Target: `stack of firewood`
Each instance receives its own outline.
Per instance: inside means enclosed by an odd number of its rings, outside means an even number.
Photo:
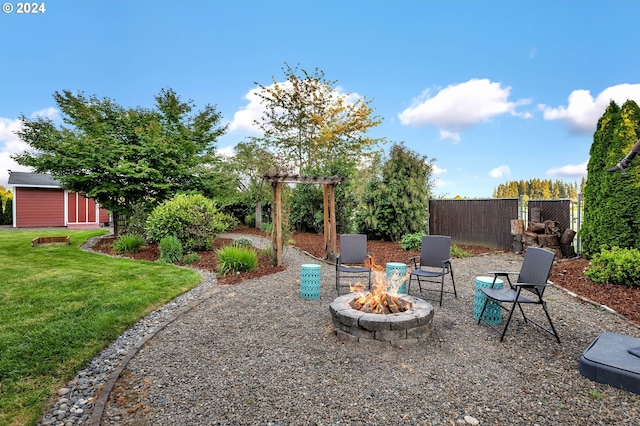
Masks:
[[[527,247],[543,247],[556,253],[556,259],[576,257],[573,242],[576,232],[569,228],[561,230],[557,221],[547,220],[543,222],[528,222],[528,226],[524,230],[524,221],[519,219],[511,221],[511,232],[514,237],[513,245],[515,252],[520,253],[525,252]]]

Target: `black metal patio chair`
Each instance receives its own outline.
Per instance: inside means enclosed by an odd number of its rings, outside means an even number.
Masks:
[[[426,291],[439,291],[439,303],[441,307],[444,293],[454,294],[457,299],[454,276],[450,258],[451,242],[451,236],[431,235],[427,235],[422,237],[421,250],[421,255],[408,259],[412,268],[407,289],[409,295],[412,281],[417,281],[420,293],[423,293],[422,285],[430,283],[439,283],[439,289],[425,288]],[[446,275],[450,275],[453,287],[453,292],[444,291],[444,280]]]
[[[371,269],[368,265],[367,260],[370,256],[367,252],[367,236],[363,234],[342,234],[340,237],[340,251],[336,259],[336,289],[339,296],[341,286],[348,287],[341,284],[341,278],[349,278],[350,282],[354,278],[366,279],[366,288],[371,289]]]
[[[500,341],[503,340],[517,305],[524,319],[525,323],[529,322],[555,337],[560,344],[559,336],[553,324],[543,297],[545,290],[551,283],[547,282],[556,253],[542,248],[531,247],[527,249],[523,263],[519,272],[494,271],[489,273],[494,275],[493,286],[479,289],[487,296],[477,324],[482,321],[501,334]],[[483,320],[483,316],[489,302],[499,302],[500,307],[504,310],[508,310],[509,314],[503,329],[501,330]],[[545,327],[525,315],[522,304],[540,305],[543,309],[550,326],[550,328]],[[500,277],[505,278],[510,288],[494,288],[496,280]],[[513,284],[508,276],[518,274],[518,280]],[[502,304],[511,304],[509,308]]]

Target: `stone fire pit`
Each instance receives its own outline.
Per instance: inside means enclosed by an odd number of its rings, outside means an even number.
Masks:
[[[400,299],[410,304],[410,308],[404,312],[387,314],[367,313],[352,308],[350,302],[362,295],[357,293],[349,293],[335,299],[329,307],[338,336],[341,340],[401,347],[408,344],[414,344],[425,340],[430,334],[433,327],[432,323],[434,312],[432,305],[419,298],[407,295],[401,295]]]

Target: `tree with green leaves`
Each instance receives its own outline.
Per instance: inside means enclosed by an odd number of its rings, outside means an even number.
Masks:
[[[31,120],[21,115],[22,130],[17,133],[32,149],[12,157],[21,165],[33,167],[37,173],[50,173],[67,190],[83,193],[114,213],[128,215],[141,206],[146,206],[146,210],[181,191],[203,189],[215,173],[212,169],[217,138],[224,134],[226,127],[220,125],[221,116],[212,105],[207,105],[200,111],[194,111],[193,101],[183,102],[172,89],[162,90],[155,98],[155,107],[151,109],[140,108],[126,109],[108,98],[100,99],[95,96],[86,96],[81,92],[74,94],[70,91],[54,92],[54,99],[62,115],[64,125],[56,126],[51,119],[40,117]]]
[[[254,208],[255,226],[260,229],[262,222],[262,209],[264,203],[272,201],[273,195],[271,186],[263,179],[264,175],[278,170],[277,158],[269,151],[261,147],[255,140],[252,139],[245,142],[241,142],[236,145],[234,149],[235,155],[230,159],[231,163],[231,167],[235,170],[238,186],[246,199]]]
[[[357,161],[385,141],[381,138],[373,138],[367,135],[368,131],[381,123],[381,119],[373,114],[370,101],[349,93],[341,93],[336,87],[336,81],[327,80],[319,69],[309,72],[286,65],[283,69],[286,82],[277,82],[274,77],[272,84],[267,86],[256,83],[261,90],[258,94],[264,107],[264,115],[255,123],[264,134],[259,140],[264,148],[275,154],[299,174],[304,174],[309,167],[318,168],[331,163],[336,159],[343,161]]]
[[[407,148],[402,144],[394,144],[390,150],[389,157],[382,167],[381,175],[370,182],[364,197],[364,202],[358,213],[359,230],[373,237],[398,241],[405,235],[415,233],[428,232],[428,199],[433,185],[430,179],[432,171],[433,161]]]
[[[640,168],[632,163],[626,173],[609,173],[607,170],[616,164],[628,152],[640,135],[640,109],[634,101],[627,101],[621,107],[612,101],[599,120],[590,151],[590,158],[587,168],[587,179],[584,191],[584,219],[580,230],[581,242],[581,254],[588,258],[601,251],[601,246],[627,248],[640,248]]]

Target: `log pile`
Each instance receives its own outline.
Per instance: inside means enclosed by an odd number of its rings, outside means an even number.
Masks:
[[[573,246],[573,242],[576,232],[569,228],[564,229],[560,229],[558,222],[547,220],[543,222],[529,222],[525,230],[523,220],[511,220],[511,232],[514,237],[513,248],[516,253],[521,253],[526,252],[527,247],[543,247],[556,253],[556,259],[577,257]]]

